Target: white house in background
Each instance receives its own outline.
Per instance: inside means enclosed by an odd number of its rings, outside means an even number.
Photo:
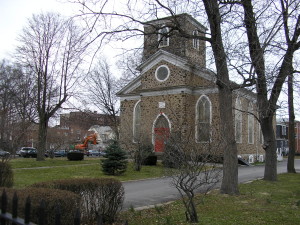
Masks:
[[[94,125],[93,126],[92,125],[88,131],[94,132],[97,136],[97,143],[98,141],[97,147],[99,147],[103,149],[105,149],[109,143],[109,141],[115,139],[115,134],[111,127],[110,126],[106,126]]]

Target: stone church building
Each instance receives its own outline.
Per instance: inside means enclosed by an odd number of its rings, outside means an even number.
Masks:
[[[177,31],[172,31],[172,25],[174,18],[168,17],[148,22],[144,26],[145,31],[143,55],[143,61],[139,68],[141,74],[117,93],[121,102],[120,125],[120,140],[125,149],[135,148],[140,144],[152,144],[155,154],[163,154],[166,144],[171,137],[176,141],[187,140],[195,146],[201,146],[223,140],[219,134],[220,114],[218,92],[218,88],[215,82],[215,74],[206,68],[206,52],[205,41],[180,36]],[[259,124],[255,119],[256,109],[256,95],[245,89],[240,89],[235,92],[233,101],[235,105],[234,109],[235,132],[239,155],[250,162],[257,160],[263,161],[264,153],[262,146],[262,137]],[[206,28],[188,14],[176,15],[176,23],[179,23],[184,31],[192,36],[204,35]],[[219,149],[219,155],[223,151]]]

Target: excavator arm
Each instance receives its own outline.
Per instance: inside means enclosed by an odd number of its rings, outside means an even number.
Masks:
[[[86,150],[88,146],[88,143],[91,142],[94,144],[97,144],[97,138],[96,134],[92,134],[92,135],[87,136],[84,140],[83,144],[79,144],[75,145],[75,149],[80,150]]]

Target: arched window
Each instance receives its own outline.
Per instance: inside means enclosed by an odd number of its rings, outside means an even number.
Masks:
[[[264,143],[263,133],[262,132],[261,125],[262,124],[258,123],[258,127],[259,139],[259,143],[262,144]]]
[[[198,38],[193,38],[193,48],[198,49],[199,49],[199,44],[200,42]],[[198,36],[198,31],[196,30],[193,31],[193,36]]]
[[[158,33],[158,37],[159,47],[162,47],[169,46],[169,36],[168,38],[169,32],[169,28],[165,26],[163,27],[160,29],[159,29]]]
[[[237,97],[235,107],[235,138],[237,143],[242,143],[242,104],[241,99]]]
[[[248,108],[248,143],[250,144],[254,144],[254,114],[253,116],[254,111],[253,110],[253,106],[251,102],[250,101]]]
[[[134,107],[133,116],[133,140],[134,142],[138,142],[139,140],[140,131],[141,121],[141,105],[139,100],[135,105]]]
[[[201,96],[198,100],[196,106],[196,141],[199,142],[209,142],[210,140],[210,134],[211,114],[211,103],[208,97],[206,96]]]

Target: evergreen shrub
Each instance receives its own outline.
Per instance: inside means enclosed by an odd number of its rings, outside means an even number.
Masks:
[[[108,146],[105,152],[106,152],[105,159],[101,163],[104,174],[109,175],[120,175],[124,173],[126,171],[127,167],[127,153],[123,150],[122,150],[117,141],[115,141],[110,145]]]

